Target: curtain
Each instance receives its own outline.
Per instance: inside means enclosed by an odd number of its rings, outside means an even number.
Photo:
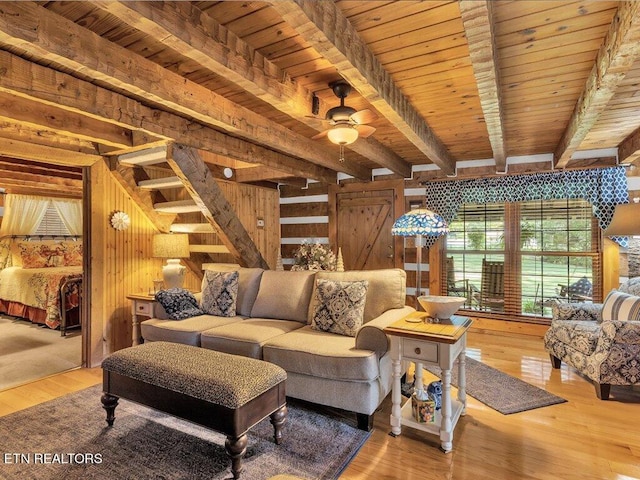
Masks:
[[[51,199],[51,203],[54,207],[71,235],[82,235],[82,200],[70,199]]]
[[[46,198],[30,195],[8,194],[5,197],[5,206],[4,215],[0,229],[0,235],[33,235],[43,218],[49,205],[50,200]]]
[[[479,204],[494,203],[519,202],[533,200],[580,198],[587,200],[592,204],[593,214],[598,220],[600,228],[606,229],[611,222],[616,205],[629,202],[628,190],[624,166],[596,169],[578,170],[488,178],[453,181],[426,182],[426,207],[438,213],[449,223],[454,220],[460,207],[465,203],[474,203]],[[626,245],[626,237],[612,237],[612,239],[622,245]]]

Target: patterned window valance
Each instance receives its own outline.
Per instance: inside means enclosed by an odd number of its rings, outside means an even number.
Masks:
[[[546,173],[452,181],[426,182],[426,207],[438,213],[449,223],[454,220],[460,207],[467,202],[476,204],[518,202],[536,200],[565,199],[580,198],[589,201],[592,205],[594,215],[598,220],[600,228],[606,229],[611,222],[616,204],[629,203],[628,190],[624,166],[596,169],[563,171]],[[619,243],[624,244],[623,238],[613,237]]]

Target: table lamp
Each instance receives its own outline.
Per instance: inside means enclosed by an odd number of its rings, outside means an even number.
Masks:
[[[418,208],[410,211],[398,218],[394,223],[391,230],[392,235],[397,235],[406,237],[411,236],[415,236],[415,243],[417,251],[416,259],[417,263],[416,309],[419,309],[418,297],[421,295],[421,261],[423,242],[423,236],[438,237],[449,232],[449,229],[444,219],[438,214],[430,210],[423,208]]]
[[[153,237],[152,247],[153,257],[158,258],[166,258],[167,262],[162,269],[165,288],[181,288],[183,284],[186,267],[180,264],[180,258],[186,258],[190,257],[189,242],[188,234],[155,234]]]

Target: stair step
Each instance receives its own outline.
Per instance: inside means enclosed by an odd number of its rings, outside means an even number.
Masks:
[[[229,249],[223,245],[193,245],[193,244],[189,246],[190,252],[195,253],[229,253]]]
[[[174,233],[216,233],[216,229],[212,225],[208,223],[177,223],[170,226],[170,231]]]
[[[138,187],[143,189],[152,190],[167,189],[174,188],[178,188],[185,187],[179,177],[175,176],[171,176],[169,177],[159,178],[155,179],[143,180],[138,183]]]
[[[166,157],[167,151],[166,146],[161,146],[153,148],[125,154],[118,156],[118,160],[123,164],[141,166],[158,164],[166,162]]]
[[[180,201],[163,202],[154,204],[154,210],[161,213],[180,213],[201,212],[201,209],[196,204],[193,200],[184,200]]]

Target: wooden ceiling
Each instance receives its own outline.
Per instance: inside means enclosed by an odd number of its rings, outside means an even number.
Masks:
[[[230,1],[210,2],[0,2],[0,155],[16,160],[28,172],[35,161],[77,166],[88,165],[106,155],[116,155],[176,141],[206,152],[204,160],[212,165],[233,167],[237,181],[295,181],[306,178],[335,183],[337,171],[365,180],[372,179],[372,169],[386,168],[399,177],[410,177],[412,165],[435,164],[442,175],[453,174],[459,161],[494,158],[497,173],[508,171],[508,157],[553,153],[553,168],[571,168],[582,150],[617,149],[619,162],[634,162],[640,145],[640,63],[640,2],[594,1],[350,1],[275,0],[271,2]],[[329,125],[323,119],[327,110],[339,104],[328,83],[344,78],[353,88],[345,103],[357,110],[369,109],[377,114],[374,134],[347,147],[344,162],[339,162],[339,148],[325,139],[310,139]],[[313,96],[318,97],[319,113],[312,114]],[[0,186],[11,176],[3,171]]]

